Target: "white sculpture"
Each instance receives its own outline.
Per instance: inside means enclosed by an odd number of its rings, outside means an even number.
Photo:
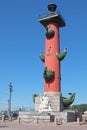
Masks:
[[[42,96],[40,99],[41,103],[39,109],[39,111],[40,113],[46,111],[52,111],[51,107],[51,103],[48,96],[46,95]]]

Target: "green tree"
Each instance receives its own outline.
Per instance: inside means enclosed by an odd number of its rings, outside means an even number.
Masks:
[[[83,113],[83,112],[87,111],[87,104],[78,104],[80,105],[75,105],[71,106],[72,109],[77,110],[78,110],[78,111]]]

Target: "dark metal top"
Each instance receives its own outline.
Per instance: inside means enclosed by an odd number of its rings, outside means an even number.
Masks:
[[[61,15],[60,15],[59,11],[56,11],[57,5],[55,4],[50,4],[48,5],[48,9],[50,12],[45,15],[39,17],[39,21],[42,25],[46,27],[48,23],[53,22],[57,23],[59,26],[60,27],[64,27],[65,26],[65,22]]]
[[[55,12],[57,7],[57,5],[55,4],[49,4],[48,6],[48,10],[52,12]]]

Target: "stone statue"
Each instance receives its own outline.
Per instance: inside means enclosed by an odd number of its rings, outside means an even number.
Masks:
[[[41,112],[52,111],[51,107],[51,103],[48,96],[46,95],[42,96],[40,99],[41,103],[39,109],[40,114]]]

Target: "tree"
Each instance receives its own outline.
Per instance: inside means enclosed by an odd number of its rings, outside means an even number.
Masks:
[[[87,104],[78,104],[80,105],[75,105],[71,106],[71,109],[78,110],[78,111],[83,113],[83,112],[87,111]]]

